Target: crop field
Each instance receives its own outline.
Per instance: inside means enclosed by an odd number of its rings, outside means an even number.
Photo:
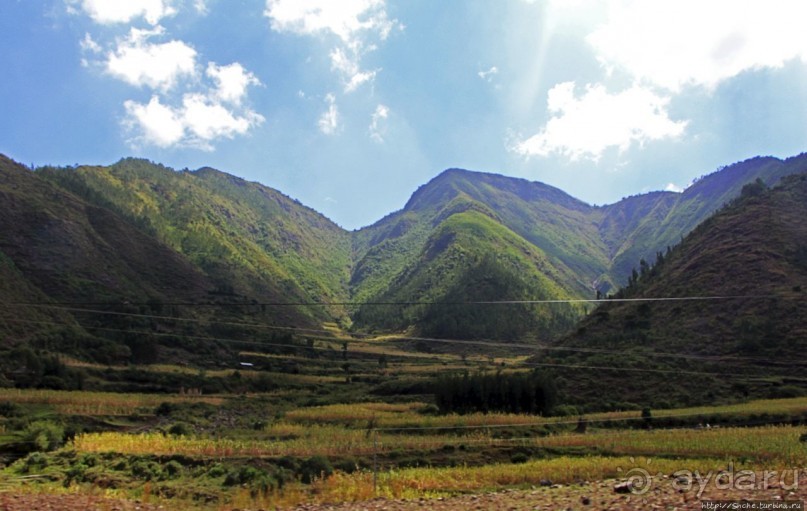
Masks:
[[[512,488],[532,488],[551,481],[554,485],[622,478],[636,468],[667,477],[679,471],[714,472],[730,466],[740,470],[783,470],[807,467],[804,420],[807,416],[807,398],[769,399],[719,406],[549,416],[498,412],[461,414],[440,412],[429,400],[361,400],[308,405],[286,400],[298,392],[282,388],[266,393],[204,395],[0,389],[0,437],[8,446],[45,445],[52,424],[75,428],[66,442],[47,453],[29,449],[0,473],[7,487],[19,492],[87,494],[158,502],[168,509],[268,509],[305,503],[334,503],[360,501],[381,497],[400,499],[434,498]],[[305,391],[313,400],[321,390],[315,386]],[[241,378],[260,377],[245,369]],[[172,366],[153,368],[159,371],[173,371]],[[342,381],[338,388],[353,388]]]
[[[119,416],[150,412],[157,406],[164,402],[174,403],[199,402],[215,405],[219,405],[224,401],[224,397],[212,396],[181,395],[164,396],[152,394],[136,394],[101,392],[85,392],[79,391],[0,389],[0,402],[23,404],[44,405],[52,408],[61,414],[70,415],[105,416]]]

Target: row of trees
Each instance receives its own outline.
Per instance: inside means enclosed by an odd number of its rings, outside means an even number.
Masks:
[[[556,401],[556,389],[551,379],[545,374],[535,371],[528,373],[505,374],[501,372],[454,375],[450,375],[438,378],[435,392],[436,403],[441,412],[448,413],[498,412],[538,414],[545,415],[551,411]]]

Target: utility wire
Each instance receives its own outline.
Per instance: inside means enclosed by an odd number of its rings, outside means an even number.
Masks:
[[[235,307],[280,306],[322,307],[335,306],[362,306],[366,305],[381,306],[443,305],[511,305],[600,303],[662,302],[739,300],[746,299],[762,300],[771,299],[804,299],[805,295],[794,293],[791,294],[765,295],[717,295],[673,297],[615,298],[595,298],[519,300],[446,301],[366,301],[362,302],[348,301],[327,302],[317,301],[223,303],[219,302],[157,302],[162,306],[205,307]],[[79,305],[86,306],[105,306],[138,305],[153,306],[156,302],[135,302],[125,300],[113,302],[3,302],[7,305],[26,306],[46,306],[50,305],[67,306]]]
[[[523,362],[507,368],[516,369],[523,367],[543,367],[573,369],[590,371],[595,370],[622,372],[636,372],[662,374],[682,374],[694,376],[702,376],[725,377],[741,379],[752,377],[761,376],[756,374],[744,374],[733,372],[717,372],[693,371],[674,369],[661,369],[608,366],[594,366],[582,364],[542,363],[533,363]],[[335,351],[331,348],[313,347],[291,344],[261,342],[257,341],[246,341],[215,337],[196,336],[157,332],[137,331],[87,326],[86,329],[146,335],[161,337],[174,337],[181,336],[193,339],[206,340],[213,342],[260,346],[267,346],[298,350],[311,350],[322,351],[330,353]],[[25,320],[10,318],[0,318],[7,321],[26,323],[45,324],[55,326],[63,325],[61,323],[41,321]],[[434,358],[424,355],[411,355],[412,358],[419,358],[436,362]],[[373,353],[354,351],[353,354],[375,355]],[[774,376],[793,378],[792,376],[779,374]],[[325,341],[338,342],[338,339],[328,339]],[[400,355],[402,359],[410,356]],[[399,355],[388,355],[392,358]],[[306,360],[304,357],[299,360]]]
[[[379,342],[369,339],[370,334],[350,333],[350,339],[333,337],[333,332],[329,330],[269,325],[261,323],[254,323],[230,321],[210,321],[205,319],[189,318],[138,313],[132,313],[47,305],[26,305],[24,306],[93,314],[196,323],[211,325],[236,326],[295,332],[304,335],[320,334],[328,336],[319,340],[331,340],[335,342],[353,342],[377,344]],[[599,348],[591,348],[556,346],[551,346],[544,344],[536,344],[482,340],[468,340],[405,336],[393,336],[394,341],[407,341],[472,345],[492,347],[519,348],[532,350],[563,351],[603,354],[624,354],[624,350],[610,350]],[[737,361],[760,362],[768,362],[779,366],[782,362],[754,357],[742,357],[730,355],[699,355],[679,353],[637,351],[633,354],[649,357],[665,357],[719,362],[728,360]],[[100,328],[98,327],[83,327],[87,328]],[[237,341],[245,343],[248,341]]]

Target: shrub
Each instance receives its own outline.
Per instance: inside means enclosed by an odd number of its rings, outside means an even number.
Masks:
[[[164,402],[157,406],[154,413],[159,416],[165,416],[169,415],[177,409],[176,405],[168,402]]]
[[[226,469],[220,464],[216,464],[210,468],[207,473],[208,477],[214,478],[223,477],[226,473]]]
[[[0,404],[0,416],[9,417],[15,417],[20,415],[20,408],[17,404],[10,402],[4,402]]]
[[[33,470],[39,470],[43,469],[48,466],[48,459],[47,455],[38,452],[34,452],[29,455],[26,459],[23,466],[23,471],[27,473],[31,472]]]
[[[26,429],[24,435],[25,441],[31,443],[33,447],[37,450],[45,452],[55,450],[63,444],[65,434],[64,429],[61,425],[48,421],[37,421],[30,424]]]
[[[552,410],[552,414],[556,416],[572,416],[579,415],[579,410],[575,406],[571,405],[558,405]]]
[[[331,475],[334,471],[333,467],[327,458],[323,456],[314,456],[304,461],[300,468],[302,482],[307,484],[318,478],[323,478]]]
[[[147,481],[156,480],[160,479],[162,475],[162,469],[158,464],[144,460],[139,460],[132,464],[131,469],[132,475],[137,478]]]
[[[168,477],[168,478],[172,479],[178,477],[183,472],[184,468],[182,464],[175,460],[171,460],[165,465],[164,470]]]
[[[518,464],[525,463],[529,460],[529,456],[527,454],[523,453],[515,453],[511,458],[511,462],[515,464]]]
[[[187,436],[191,433],[187,425],[183,423],[178,423],[173,425],[169,428],[168,433],[173,436]]]

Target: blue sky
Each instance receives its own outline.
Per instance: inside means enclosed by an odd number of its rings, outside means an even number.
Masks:
[[[756,155],[792,156],[807,150],[807,38],[802,34],[807,5],[789,0],[744,1],[702,0],[500,0],[3,0],[0,21],[0,151],[25,164],[110,164],[125,156],[143,157],[178,169],[210,166],[279,189],[349,229],[365,226],[402,207],[412,191],[446,168],[457,167],[504,174],[550,183],[589,203],[604,204],[644,191],[684,188],[692,179],[724,165]]]

